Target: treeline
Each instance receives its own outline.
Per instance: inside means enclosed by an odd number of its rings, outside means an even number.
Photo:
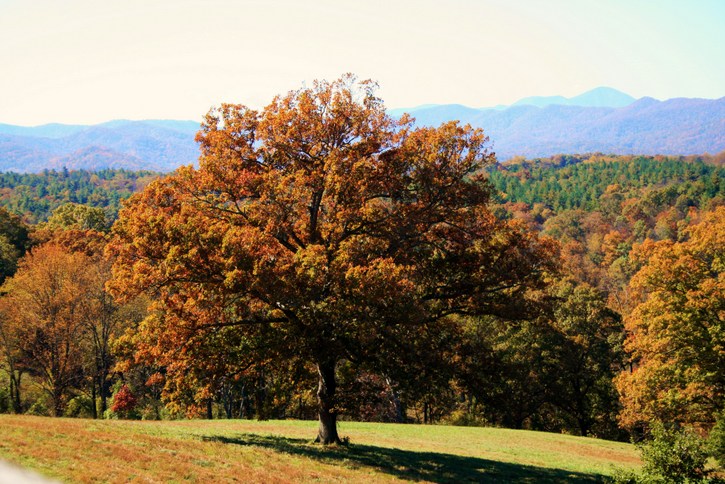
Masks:
[[[81,170],[73,171],[63,169],[59,171],[53,170],[45,170],[39,174],[9,172],[0,174],[0,206],[22,217],[27,223],[34,224],[46,221],[56,208],[67,203],[76,203],[104,209],[109,221],[112,221],[120,208],[120,202],[142,188],[159,175],[150,171],[135,171],[109,169],[94,171]]]
[[[725,361],[722,352],[722,267],[725,230],[725,174],[722,167],[705,158],[595,157],[557,157],[546,160],[519,160],[492,169],[489,176],[494,193],[493,211],[498,218],[556,240],[558,270],[549,273],[545,289],[531,289],[529,318],[471,317],[437,329],[423,340],[406,343],[425,356],[414,363],[402,360],[395,371],[341,363],[338,367],[338,408],[346,417],[359,420],[487,425],[557,431],[619,439],[641,431],[651,419],[712,427],[725,404]],[[316,368],[302,359],[276,357],[275,348],[263,347],[222,325],[192,346],[179,340],[178,362],[162,365],[154,358],[155,342],[174,336],[162,331],[164,314],[146,310],[146,299],[115,300],[105,291],[113,256],[103,250],[119,201],[156,176],[147,172],[104,171],[0,176],[8,195],[3,202],[26,221],[48,220],[32,226],[6,211],[0,213],[4,284],[0,301],[0,411],[91,417],[167,418],[185,416],[240,418],[315,418]],[[56,280],[56,290],[42,306],[32,302]],[[104,209],[65,204],[46,214],[63,201],[75,201]],[[248,364],[245,353],[265,354]],[[658,352],[664,347],[671,357],[663,360]],[[185,335],[195,338],[193,327]]]

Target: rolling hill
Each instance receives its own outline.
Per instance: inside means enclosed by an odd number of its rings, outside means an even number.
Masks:
[[[699,99],[679,98],[662,101],[647,97],[637,100],[626,94],[610,88],[598,88],[571,98],[559,96],[525,98],[509,106],[479,109],[456,104],[442,105],[425,105],[409,109],[393,109],[388,112],[394,117],[408,111],[420,126],[436,126],[443,122],[457,120],[484,129],[492,141],[492,147],[501,161],[517,156],[546,157],[562,153],[600,152],[617,154],[676,155],[715,153],[725,150],[725,97],[718,99]],[[163,120],[130,121],[118,120],[91,126],[55,124],[29,127],[0,124],[0,171],[31,172],[62,168],[95,170],[109,168],[141,169],[166,172],[196,161],[199,151],[193,137],[200,125],[195,121]]]
[[[24,416],[0,415],[4,438],[0,443],[0,457],[66,482],[156,482],[396,482],[407,481],[444,483],[475,482],[606,482],[616,469],[636,469],[641,465],[634,445],[582,437],[508,429],[341,422],[342,432],[350,438],[350,445],[325,447],[311,442],[317,423],[313,421],[190,420],[186,421],[139,421],[64,419]]]

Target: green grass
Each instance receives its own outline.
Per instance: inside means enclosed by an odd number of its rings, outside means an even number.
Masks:
[[[400,480],[434,482],[602,482],[617,468],[637,468],[639,464],[636,450],[629,444],[547,433],[486,428],[381,424],[340,422],[340,434],[350,438],[350,445],[324,447],[313,443],[317,422],[295,421],[178,421],[156,422],[100,421],[0,415],[0,457],[60,480],[71,482],[384,482]]]

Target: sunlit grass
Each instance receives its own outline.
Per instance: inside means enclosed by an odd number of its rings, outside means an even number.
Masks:
[[[574,481],[587,482],[601,481],[618,467],[637,467],[639,461],[634,447],[627,444],[546,433],[484,428],[383,424],[340,422],[341,434],[350,438],[350,446],[323,447],[312,442],[317,422],[297,421],[173,421],[161,422],[101,421],[2,415],[0,419],[0,457],[36,470],[45,475],[68,482],[235,482],[371,482],[406,480],[441,482],[491,481],[548,482]]]

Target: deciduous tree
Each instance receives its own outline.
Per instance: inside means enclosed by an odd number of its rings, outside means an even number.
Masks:
[[[526,317],[532,308],[525,298],[528,288],[539,283],[542,272],[549,269],[553,248],[517,223],[501,222],[488,211],[489,187],[480,169],[493,161],[484,132],[452,122],[436,128],[412,129],[409,118],[394,120],[387,115],[373,83],[346,76],[334,82],[315,82],[313,86],[278,96],[261,113],[239,105],[224,105],[208,113],[196,140],[202,145],[199,169],[188,167],[152,184],[127,204],[114,228],[109,250],[116,258],[113,286],[116,294],[130,296],[146,291],[152,294],[163,336],[146,350],[158,356],[174,354],[183,365],[204,340],[214,339],[218,354],[243,348],[240,359],[297,356],[315,364],[318,375],[319,442],[337,443],[336,367],[343,360],[385,369],[385,355],[407,347],[399,343],[424,338],[432,327],[455,323],[451,315],[494,314],[509,318]],[[218,338],[223,331],[233,331],[235,337]],[[399,356],[414,360],[414,353]]]
[[[52,401],[52,411],[55,416],[62,415],[69,389],[80,384],[83,353],[83,324],[89,313],[85,299],[89,277],[89,259],[81,254],[68,252],[56,244],[47,244],[37,248],[20,262],[18,272],[4,284],[3,289],[6,293],[4,307],[13,309],[3,314],[12,321],[16,338],[26,366],[38,376],[42,386]]]
[[[645,263],[631,281],[630,287],[638,303],[625,321],[628,332],[626,347],[637,364],[633,371],[622,373],[617,381],[624,407],[619,419],[628,427],[652,420],[693,423],[708,425],[714,422],[715,414],[725,407],[725,331],[723,318],[725,314],[725,207],[719,207],[714,211],[704,215],[702,221],[686,230],[682,242],[663,241],[655,243],[648,241],[639,248],[638,255]]]

